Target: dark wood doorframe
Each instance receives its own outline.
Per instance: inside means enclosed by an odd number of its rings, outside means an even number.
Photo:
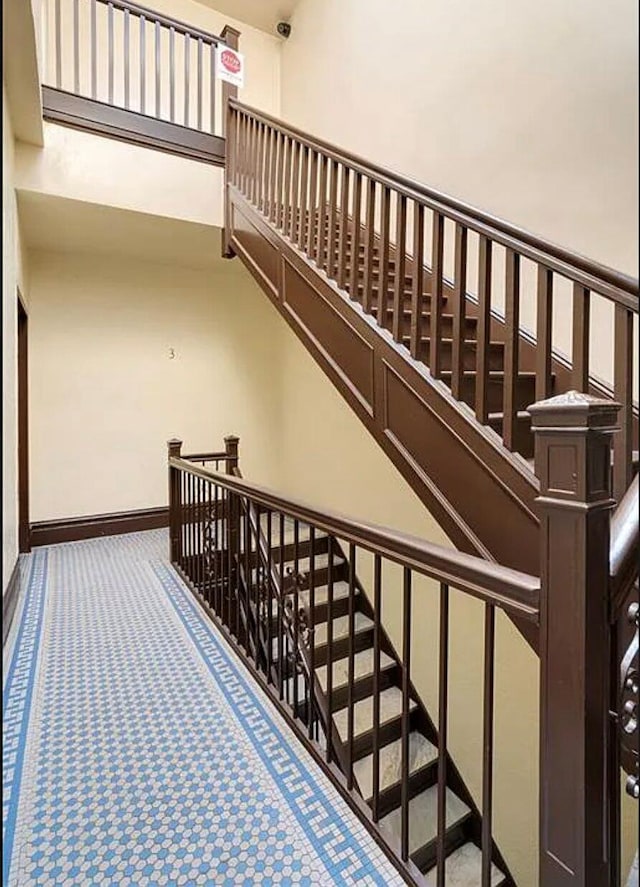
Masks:
[[[28,424],[28,316],[19,290],[17,300],[17,353],[18,409],[18,535],[19,552],[27,552],[31,551],[30,536],[29,511],[29,447]]]

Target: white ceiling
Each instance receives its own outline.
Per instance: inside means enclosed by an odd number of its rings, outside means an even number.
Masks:
[[[197,0],[202,4],[222,13],[266,31],[275,35],[275,28],[278,21],[288,21],[299,0]]]
[[[32,192],[18,192],[18,206],[22,237],[29,249],[118,256],[191,268],[213,269],[227,263],[221,257],[221,229],[194,223]]]

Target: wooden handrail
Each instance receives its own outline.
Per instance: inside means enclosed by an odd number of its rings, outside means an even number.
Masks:
[[[304,132],[279,119],[232,98],[229,106],[262,122],[275,127],[282,133],[295,139],[307,147],[321,152],[334,161],[348,164],[354,171],[374,179],[380,184],[395,190],[409,199],[422,201],[434,210],[445,210],[448,217],[503,245],[568,276],[635,313],[639,311],[638,279],[601,264],[457,199],[422,184]]]
[[[107,6],[111,6],[122,11],[127,11],[138,18],[143,17],[150,23],[157,24],[167,28],[172,28],[177,33],[200,39],[209,44],[225,44],[225,40],[221,37],[160,13],[130,0],[95,0]]]
[[[537,578],[458,551],[447,549],[413,536],[365,522],[361,522],[332,511],[322,511],[299,501],[283,497],[275,492],[222,473],[208,471],[176,457],[169,457],[169,465],[198,477],[211,481],[221,488],[250,497],[252,501],[270,510],[279,511],[337,537],[469,594],[479,599],[497,606],[508,613],[538,624],[540,583]]]

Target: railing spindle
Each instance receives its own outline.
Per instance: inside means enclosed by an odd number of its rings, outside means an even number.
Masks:
[[[221,611],[221,596],[222,574],[222,557],[220,541],[221,511],[219,487],[216,483],[214,497],[215,501],[214,506],[215,519],[214,526],[215,562],[214,579],[214,611],[216,616],[220,617]]]
[[[146,109],[146,20],[144,15],[140,15],[140,30],[139,34],[140,50],[140,113],[144,114]]]
[[[273,622],[272,618],[273,606],[273,582],[271,572],[271,565],[273,557],[272,532],[272,512],[270,509],[267,513],[266,544],[268,569],[265,619],[267,628],[267,671],[266,676],[268,685],[272,682],[273,650]]]
[[[324,154],[320,154],[319,207],[318,234],[315,258],[318,267],[326,271],[328,266],[326,252],[328,219],[327,218],[327,188],[328,168],[329,160]]]
[[[454,277],[454,288],[452,309],[453,317],[452,352],[452,379],[451,388],[453,396],[458,400],[462,399],[464,376],[464,352],[466,337],[466,291],[467,269],[468,239],[468,231],[466,227],[458,223],[455,228]]]
[[[445,856],[447,762],[448,695],[448,661],[449,639],[449,587],[444,583],[440,583],[440,611],[438,684],[438,753],[437,776],[437,822],[436,845],[437,871],[436,887],[445,887]]]
[[[282,223],[285,236],[290,237],[293,210],[292,205],[292,160],[293,142],[288,136],[284,136],[284,194],[283,217]]]
[[[197,46],[197,129],[201,131],[203,127],[203,40],[199,36]]]
[[[345,289],[347,277],[347,265],[349,230],[349,204],[351,169],[346,165],[342,164],[341,187],[340,212],[339,245],[337,284],[341,289]]]
[[[278,131],[276,135],[277,141],[277,169],[276,180],[275,203],[276,207],[275,216],[275,224],[278,229],[282,231],[283,223],[283,206],[284,184],[284,154],[285,136]]]
[[[515,449],[516,441],[517,399],[519,368],[520,291],[520,256],[513,250],[507,249],[505,259],[506,263],[505,298],[505,334],[503,408],[503,423],[502,434],[505,446],[511,450]]]
[[[352,542],[349,546],[349,588],[348,611],[348,668],[347,731],[347,786],[351,790],[354,784],[353,765],[354,739],[354,694],[355,672],[355,624],[356,562],[356,547]]]
[[[316,541],[315,528],[311,525],[309,541],[310,547],[309,591],[308,626],[309,648],[309,671],[311,684],[309,698],[309,705],[307,713],[308,725],[308,734],[310,739],[314,739],[315,707],[314,691],[315,671],[315,601],[316,573],[315,561],[316,551]]]
[[[621,501],[631,481],[632,470],[633,415],[633,313],[620,305],[616,305],[614,319],[614,398],[621,405],[620,416],[620,432],[613,437],[613,495],[617,502]]]
[[[479,241],[479,253],[478,310],[476,368],[476,386],[475,409],[477,419],[482,424],[486,424],[488,420],[489,355],[491,331],[491,291],[492,257],[492,243],[486,236],[481,235]]]
[[[300,198],[300,212],[297,242],[299,250],[304,250],[306,242],[306,225],[311,222],[307,217],[307,202],[308,182],[309,160],[309,150],[305,145],[301,145]]]
[[[486,603],[485,608],[484,665],[483,735],[482,798],[482,876],[481,887],[491,887],[492,845],[493,768],[494,704],[495,631],[495,606]]]
[[[383,185],[381,191],[381,217],[380,250],[378,282],[377,316],[379,325],[383,325],[383,319],[388,306],[389,280],[390,238],[390,188]]]
[[[536,377],[536,401],[546,400],[551,395],[552,379],[552,327],[553,305],[553,271],[541,265],[538,268],[537,307]]]
[[[282,701],[284,694],[284,675],[283,666],[284,652],[283,643],[284,621],[285,616],[283,604],[284,584],[285,575],[284,570],[285,526],[285,517],[281,511],[279,521],[279,545],[280,549],[278,566],[280,594],[278,595],[277,606],[277,624],[278,688],[279,697]]]
[[[124,89],[124,104],[126,110],[130,108],[130,11],[125,9],[124,17],[123,61]],[[173,81],[173,67],[170,74]]]
[[[91,0],[91,95],[94,100],[97,98],[97,0]]]
[[[74,89],[76,93],[80,93],[80,61],[79,38],[79,0],[74,0],[73,5],[73,56],[74,78]]]
[[[302,146],[298,141],[294,141],[292,145],[292,218],[290,239],[293,243],[297,243],[298,233],[298,226],[302,224],[300,216],[300,167]]]
[[[62,27],[61,0],[56,0],[55,5],[55,55],[56,85],[59,90],[62,86]]]
[[[114,46],[114,9],[112,1],[108,5],[108,100],[111,105],[114,101],[114,57],[115,53]]]
[[[403,616],[402,639],[402,710],[401,733],[401,858],[408,861],[409,853],[409,741],[410,725],[409,721],[410,707],[410,673],[412,620],[411,615],[412,601],[411,570],[405,566],[403,570]]]
[[[327,664],[326,683],[327,717],[328,728],[327,732],[326,759],[327,763],[331,763],[333,757],[332,738],[332,723],[333,705],[332,701],[333,695],[333,619],[334,585],[333,575],[334,541],[333,536],[329,535],[328,540],[327,604]]]
[[[244,646],[247,656],[250,657],[250,635],[251,615],[250,611],[251,601],[252,571],[251,546],[251,501],[247,498],[244,504],[245,509],[244,516],[244,536],[243,540],[244,554],[244,562],[245,566],[244,571],[245,579],[244,586]]]
[[[374,647],[373,676],[373,704],[372,745],[372,816],[373,822],[377,823],[379,819],[380,767],[379,757],[380,745],[380,651],[381,629],[381,588],[382,566],[381,556],[377,552],[374,556],[374,624],[373,643]]]
[[[155,114],[158,119],[161,115],[161,30],[160,23],[156,21],[155,28]]]
[[[306,246],[305,250],[308,257],[313,260],[315,256],[317,231],[317,188],[318,166],[318,155],[316,151],[310,150],[309,167],[309,187],[308,216],[309,220]]]
[[[338,162],[332,159],[330,162],[329,209],[329,219],[327,243],[326,270],[328,277],[334,279],[336,271],[337,237],[337,205],[338,183],[338,175],[339,167]]]
[[[214,134],[216,127],[216,44],[212,43],[210,46],[210,126],[210,133]]]
[[[264,193],[264,156],[265,140],[264,138],[265,128],[262,123],[258,123],[257,130],[257,152],[256,175],[256,183],[255,204],[259,211],[263,211]]]
[[[413,265],[411,311],[410,334],[410,354],[415,359],[419,359],[420,355],[419,344],[423,334],[424,276],[424,207],[419,201],[414,201],[413,238]]]
[[[573,290],[573,319],[572,342],[572,361],[573,365],[572,382],[573,389],[587,394],[589,382],[589,350],[590,328],[590,291],[585,287],[574,283]]]
[[[294,557],[293,580],[293,597],[294,601],[293,606],[293,698],[294,716],[298,719],[300,715],[299,708],[299,695],[298,664],[300,656],[299,645],[300,626],[299,621],[299,608],[300,610],[298,581],[299,571],[299,549],[300,545],[299,532],[299,523],[298,519],[294,519]]]
[[[444,272],[443,264],[444,248],[444,217],[441,212],[433,211],[431,287],[430,327],[429,369],[433,378],[440,378],[442,369],[442,351],[441,347],[442,329],[443,276]]]
[[[269,189],[269,218],[272,223],[275,224],[279,199],[279,195],[276,190],[277,176],[278,152],[278,132],[271,127],[269,130],[270,162]]]
[[[190,88],[190,57],[191,53],[190,42],[190,36],[188,33],[184,35],[184,79],[185,83],[184,98],[184,115],[183,120],[185,128],[189,126],[189,110]]]
[[[395,261],[395,280],[393,310],[392,335],[396,342],[400,342],[402,335],[402,325],[404,313],[405,291],[406,247],[407,201],[405,195],[397,194]],[[384,325],[384,318],[382,318],[382,325]]]
[[[374,273],[375,241],[375,218],[376,184],[374,178],[369,178],[367,185],[366,205],[364,269],[362,302],[363,310],[367,313],[371,311]],[[378,324],[382,323],[379,309],[378,314]]]
[[[358,292],[358,286],[360,278],[360,263],[361,221],[362,181],[362,176],[360,172],[354,171],[352,230],[351,259],[350,280],[348,286],[350,297],[357,300]]]

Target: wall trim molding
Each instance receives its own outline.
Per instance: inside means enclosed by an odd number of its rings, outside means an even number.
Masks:
[[[91,515],[31,523],[31,547],[76,541],[104,536],[116,535],[168,527],[169,523],[168,506],[106,514]]]
[[[21,585],[21,580],[23,573],[21,566],[21,557],[18,555],[8,583],[3,595],[2,632],[3,642],[3,648],[11,627],[20,595]]]

